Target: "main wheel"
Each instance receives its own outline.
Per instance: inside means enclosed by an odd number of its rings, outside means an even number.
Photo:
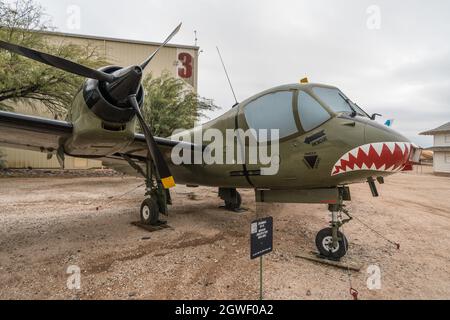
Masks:
[[[225,208],[232,211],[236,210],[240,208],[242,203],[242,199],[240,193],[236,191],[236,198],[232,200],[234,201],[229,201],[225,200]]]
[[[159,207],[156,200],[152,198],[146,198],[143,202],[140,209],[140,216],[142,224],[149,225],[155,225],[158,223],[159,219]]]
[[[319,251],[322,256],[328,257],[336,259],[339,259],[345,256],[348,250],[348,242],[344,234],[338,231],[338,242],[334,248],[333,245],[332,228],[327,228],[320,231],[319,232],[316,237],[316,245]]]

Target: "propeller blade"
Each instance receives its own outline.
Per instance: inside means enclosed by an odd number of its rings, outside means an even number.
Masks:
[[[117,79],[113,75],[97,70],[87,67],[69,60],[48,54],[24,47],[2,41],[0,41],[0,48],[48,65],[52,66],[65,71],[84,77],[101,81],[112,82]]]
[[[149,151],[155,165],[158,174],[162,184],[165,189],[169,189],[175,186],[175,182],[166,162],[152,134],[143,117],[141,112],[135,95],[129,96],[129,101],[133,107],[136,112],[137,117],[140,124],[144,132],[144,134]]]
[[[167,38],[160,47],[158,47],[156,51],[151,54],[141,65],[141,68],[144,70],[150,62],[156,55],[160,50],[162,48],[178,33],[182,25],[182,23],[180,23]]]

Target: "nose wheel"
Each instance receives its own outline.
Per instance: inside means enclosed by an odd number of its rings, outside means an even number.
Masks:
[[[337,242],[333,241],[333,230],[334,229],[330,228],[323,229],[317,234],[315,242],[321,256],[333,259],[340,259],[345,256],[348,250],[348,242],[344,234],[339,231],[337,233]]]
[[[332,219],[330,222],[330,227],[323,229],[319,231],[316,237],[315,243],[320,255],[325,258],[338,261],[345,256],[348,251],[348,241],[345,235],[341,232],[339,230],[344,224],[349,222],[353,219],[345,208],[343,204],[334,204],[329,206],[329,210],[331,214]],[[346,215],[349,218],[343,219],[342,217],[342,213]]]

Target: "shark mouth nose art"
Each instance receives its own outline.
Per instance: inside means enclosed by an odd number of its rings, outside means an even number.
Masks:
[[[401,142],[381,142],[379,143],[372,143],[360,146],[348,152],[341,157],[334,166],[331,175],[334,176],[345,173],[355,171],[369,170],[372,171],[395,172],[402,170],[408,162],[411,154],[412,147],[411,143]]]

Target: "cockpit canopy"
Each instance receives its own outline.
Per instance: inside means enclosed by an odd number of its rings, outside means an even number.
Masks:
[[[365,117],[369,117],[363,110],[349,99],[337,88],[328,86],[310,84],[294,87],[290,86],[280,87],[256,96],[244,104],[244,113],[249,128],[257,130],[266,129],[266,130],[277,129],[279,130],[280,139],[293,135],[299,132],[308,132],[320,126],[337,114],[346,113]]]

